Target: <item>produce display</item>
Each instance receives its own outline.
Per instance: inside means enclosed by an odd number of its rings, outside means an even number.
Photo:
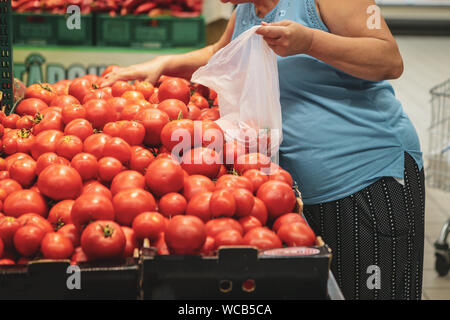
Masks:
[[[79,6],[82,14],[88,14],[92,12],[104,13],[108,13],[112,16],[132,14],[137,15],[142,15],[156,16],[168,14],[175,16],[199,16],[202,9],[202,0],[154,0],[150,1],[146,0],[13,0],[11,5],[13,11],[20,12],[33,12],[37,13],[44,12],[56,14],[66,14],[67,7],[71,5],[75,5]]]
[[[256,153],[237,141],[224,142],[224,133],[214,121],[220,117],[216,92],[203,86],[190,83],[185,79],[162,76],[154,87],[150,82],[133,82],[117,81],[110,87],[101,88],[102,77],[118,67],[110,65],[101,76],[89,75],[69,81],[65,80],[52,84],[34,84],[26,88],[24,99],[18,103],[14,113],[7,115],[0,113],[0,134],[3,155],[0,162],[0,264],[25,264],[32,259],[71,259],[72,263],[129,257],[147,239],[159,254],[191,254],[214,255],[220,246],[251,245],[261,250],[291,246],[309,246],[315,244],[315,235],[296,209],[302,203],[295,195],[291,175],[274,163],[265,155]]]

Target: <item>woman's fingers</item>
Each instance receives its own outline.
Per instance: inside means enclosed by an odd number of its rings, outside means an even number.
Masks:
[[[285,31],[283,26],[273,26],[270,25],[266,26],[261,26],[261,27],[257,29],[256,33],[261,35],[265,38],[270,38],[275,39],[279,38],[283,36]]]

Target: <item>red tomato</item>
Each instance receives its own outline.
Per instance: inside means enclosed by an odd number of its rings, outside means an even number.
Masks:
[[[229,230],[224,230],[217,234],[214,239],[215,241],[215,248],[218,249],[222,246],[238,246],[243,244],[244,240],[241,234],[241,233],[236,230],[232,229],[227,229]]]
[[[266,224],[268,217],[268,212],[266,207],[263,201],[256,197],[255,196],[254,201],[255,201],[251,212],[250,215],[251,216],[255,217],[260,221],[263,226]]]
[[[77,247],[76,249],[75,247],[74,253],[71,258],[71,264],[77,264],[81,262],[87,262],[87,257],[84,253],[81,247]]]
[[[145,132],[144,143],[150,146],[158,146],[161,142],[161,132],[163,128],[169,121],[169,116],[164,112],[160,110],[156,109],[145,109],[136,114],[136,120],[140,122],[145,128]]]
[[[188,112],[187,119],[193,120],[197,120],[199,118],[200,114],[200,109],[196,106],[190,103],[187,107],[188,108]]]
[[[243,188],[237,188],[232,190],[232,192],[236,202],[236,212],[235,214],[237,218],[238,218],[244,217],[250,215],[254,204],[254,197],[252,193],[247,189]]]
[[[56,144],[56,152],[59,156],[64,157],[69,160],[70,160],[76,155],[83,151],[83,144],[82,140],[78,137],[74,135],[66,135],[59,139],[59,140]]]
[[[226,217],[231,217],[235,214],[236,210],[236,203],[235,198],[232,191],[228,189],[221,189],[214,191],[209,202],[211,214],[214,218],[223,216]]]
[[[220,156],[212,149],[201,147],[197,147],[184,154],[182,158],[181,165],[184,170],[190,175],[198,174],[206,176],[212,179],[216,177],[220,169],[221,162]]]
[[[166,255],[170,254],[169,251],[169,250],[165,241],[165,238],[164,233],[161,233],[159,237],[156,241],[152,246],[156,248],[157,250],[157,254],[162,255]]]
[[[207,109],[202,109],[199,117],[198,120],[210,120],[215,121],[219,119],[220,118],[220,114],[218,108],[214,107]]]
[[[131,148],[129,144],[127,142],[120,138],[116,137],[112,137],[111,139],[107,140],[104,146],[103,151],[103,157],[109,157],[107,156],[113,157],[120,161],[124,164],[128,164],[131,158]]]
[[[59,229],[63,226],[67,224],[71,224],[72,223],[71,214],[71,210],[73,206],[74,202],[74,200],[63,200],[54,205],[49,212],[47,219],[52,225],[55,230]]]
[[[63,235],[69,239],[72,243],[73,247],[76,247],[80,245],[80,232],[76,227],[74,224],[65,224],[65,225],[58,229],[56,232]]]
[[[160,200],[158,204],[159,210],[164,216],[169,218],[176,215],[181,215],[185,213],[187,206],[187,202],[185,198],[181,194],[173,192],[174,193],[168,193],[163,196]]]
[[[114,97],[107,100],[107,101],[115,110],[117,115],[121,113],[124,107],[130,103],[125,99],[120,97]]]
[[[34,98],[39,99],[46,103],[46,104],[50,104],[54,97],[56,97],[56,91],[53,87],[53,86],[47,83],[42,83],[38,84],[33,84],[27,87],[25,93],[25,98]]]
[[[145,174],[147,168],[155,159],[154,155],[148,150],[140,147],[133,146],[132,148],[131,146],[131,157],[129,165],[130,169],[137,171],[142,174]]]
[[[167,193],[172,192],[176,192],[180,191],[183,187],[184,183],[184,175],[183,170],[179,164],[171,160],[167,159],[157,159],[151,163],[147,169],[145,177],[147,186],[152,193],[158,197],[162,196]]]
[[[279,229],[277,233],[279,237],[286,245],[290,247],[301,246],[313,246],[315,243],[315,235],[312,229],[306,224],[302,222],[295,222],[297,223],[282,224]]]
[[[83,142],[87,138],[93,134],[94,130],[91,124],[88,120],[84,119],[74,119],[67,124],[64,130],[64,134],[67,135],[73,135],[79,137]]]
[[[207,256],[213,256],[215,253],[215,240],[213,237],[207,236],[203,246],[200,252],[202,255]]]
[[[209,147],[221,153],[224,147],[224,140],[225,142],[224,134],[222,130],[218,124],[213,121],[209,120],[202,121],[194,121],[195,139],[196,139],[195,144],[197,145],[201,145],[205,147]],[[201,141],[197,141],[197,137],[201,137]]]
[[[41,244],[41,251],[45,259],[66,259],[71,257],[74,250],[73,244],[72,244],[71,240],[64,235],[56,232],[48,233],[43,237]]]
[[[98,133],[90,136],[85,139],[83,144],[83,148],[84,152],[89,153],[93,155],[98,159],[102,157],[105,144],[112,137],[108,135],[103,133]]]
[[[32,185],[36,177],[36,162],[32,159],[19,159],[14,162],[11,166],[9,170],[9,176],[13,179],[20,183],[24,187],[28,187]]]
[[[110,190],[102,184],[96,180],[93,180],[86,182],[83,187],[82,195],[89,194],[97,194],[102,195],[106,197],[111,200],[112,200],[112,194]]]
[[[92,221],[101,220],[114,220],[115,216],[115,213],[113,205],[110,199],[100,194],[96,193],[90,193],[88,194],[84,194],[77,198],[74,203],[72,207],[71,214],[72,221],[75,226],[80,230],[86,225]]]
[[[132,224],[132,228],[134,231],[137,238],[140,239],[148,238],[151,241],[157,240],[161,232],[165,232],[166,226],[166,222],[165,224],[164,218],[160,213],[156,212],[143,212],[138,215],[133,219]]]
[[[35,115],[43,110],[49,106],[42,100],[37,98],[29,98],[22,100],[17,106],[14,112],[21,116],[25,115],[29,115],[34,117]]]
[[[111,86],[113,98],[114,97],[121,97],[123,93],[124,93],[129,90],[133,90],[133,85],[132,85],[125,81],[117,81]]]
[[[56,153],[52,152],[47,152],[42,154],[37,158],[36,165],[36,174],[38,175],[47,167],[53,164],[63,164],[64,162],[61,157],[59,157]]]
[[[232,188],[230,189],[244,188],[250,191],[254,190],[253,189],[252,183],[246,177],[235,175],[230,174],[226,174],[222,176],[216,181],[215,188],[216,190],[221,189]]]
[[[210,202],[213,192],[205,192],[194,195],[192,199],[188,202],[186,210],[186,215],[190,215],[195,216],[201,219],[205,223],[212,218]]]
[[[14,217],[19,217],[23,214],[32,212],[42,216],[46,217],[48,213],[48,208],[46,203],[44,199],[40,194],[35,191],[31,190],[18,190],[8,195],[3,204],[3,210],[6,215]]]
[[[133,189],[137,188],[144,189],[145,187],[145,177],[137,171],[129,170],[125,170],[127,171],[123,171],[116,175],[112,181],[110,189],[113,195],[114,195],[121,191],[129,189]]]
[[[264,170],[263,173],[270,173],[266,171],[271,168],[271,162],[270,158],[260,153],[251,153],[249,154],[245,154],[238,157],[234,166],[234,167],[239,174],[243,174],[246,170],[255,169]]]
[[[138,113],[142,111],[144,108],[140,104],[131,102],[128,100],[128,104],[124,106],[124,107],[121,112],[119,118],[121,120],[132,120],[136,119]]]
[[[148,100],[150,103],[155,104],[159,104],[158,93],[158,87],[157,89],[156,87],[154,92]]]
[[[4,247],[3,241],[0,237],[0,257],[3,255]]]
[[[167,99],[158,104],[158,109],[168,114],[169,118],[172,120],[180,119],[184,119],[188,117],[188,109],[186,106],[186,104],[181,101],[177,99]]]
[[[183,194],[185,198],[189,201],[197,194],[205,192],[210,192],[214,190],[215,186],[211,179],[207,177],[200,175],[192,175],[185,178],[184,181]]]
[[[276,233],[282,225],[287,224],[299,223],[303,223],[307,224],[305,219],[298,213],[286,213],[277,218],[273,224],[272,230],[273,229]]]
[[[269,176],[270,181],[271,180],[276,180],[281,181],[286,183],[290,186],[292,187],[293,183],[293,180],[289,172],[283,169],[280,168],[276,170]]]
[[[120,161],[115,158],[111,157],[103,157],[105,158],[101,158],[98,162],[98,177],[101,181],[105,182],[109,182],[118,174],[125,169],[124,168],[124,167]]]
[[[12,179],[7,178],[7,179],[0,180],[0,189],[4,191],[5,191],[5,198],[1,200],[7,199],[6,198],[7,196],[13,192],[18,191],[22,189],[21,185],[16,181]]]
[[[257,191],[261,185],[269,180],[269,176],[257,169],[251,169],[244,172],[243,176],[247,178],[251,181],[253,188],[253,193],[255,193],[255,195]]]
[[[98,220],[88,225],[83,232],[81,236],[81,246],[84,253],[85,253],[89,260],[96,260],[118,258],[123,257],[123,253],[126,245],[126,238],[120,226],[116,222],[105,220]]]
[[[78,171],[83,181],[94,179],[97,177],[97,169],[98,165],[97,160],[92,154],[86,153],[78,153],[73,157],[71,161],[71,165],[74,169]]]
[[[196,106],[201,109],[204,109],[209,108],[209,103],[207,99],[201,95],[199,94],[195,94],[191,97],[190,102],[192,103]]]
[[[133,90],[126,90],[121,96],[121,97],[126,99],[130,101],[134,101],[142,99],[145,99],[144,95],[141,92]]]
[[[247,245],[256,247],[261,250],[280,248],[282,247],[282,243],[279,237],[272,231],[265,227],[258,227],[250,230],[245,234],[244,239],[244,243]]]
[[[61,112],[55,109],[48,108],[46,113],[43,111],[42,115],[38,114],[35,118],[36,123],[33,128],[33,134],[37,135],[42,132],[46,130],[54,130],[63,131],[64,125]]]
[[[39,251],[40,244],[46,233],[44,230],[34,225],[26,225],[19,228],[14,235],[13,242],[14,240],[14,246],[18,253],[24,256],[29,257],[33,255]]]
[[[9,155],[15,153],[29,153],[32,149],[36,141],[36,137],[32,134],[30,130],[24,129],[13,129],[4,135],[3,140],[3,152]]]
[[[67,165],[53,164],[44,169],[41,173],[38,178],[37,184],[41,193],[54,200],[76,199],[81,194],[82,186],[82,180],[80,175],[77,170]]]
[[[248,232],[250,230],[257,227],[262,227],[262,225],[261,221],[257,218],[253,216],[247,216],[239,219],[239,222],[242,226],[244,230],[244,234]]]
[[[68,95],[69,89],[69,87],[72,81],[70,80],[61,80],[52,85],[55,89],[57,94],[60,95]]]
[[[86,119],[90,121],[93,127],[97,129],[102,129],[105,124],[116,120],[115,108],[109,104],[106,100],[98,99],[92,99],[85,103],[84,106],[86,110]]]
[[[239,222],[234,219],[230,218],[216,218],[218,219],[213,219],[207,222],[206,225],[206,231],[207,235],[215,238],[216,235],[225,230],[233,229],[237,231],[242,235],[243,233],[243,229]]]
[[[6,165],[6,170],[10,170],[9,169],[13,163],[17,160],[26,158],[30,159],[31,158],[28,154],[22,153],[16,153],[9,156],[5,159],[4,158]]]
[[[4,127],[5,128],[9,128],[14,129],[16,128],[16,124],[20,117],[18,114],[12,113],[14,114],[11,114],[2,119],[2,124]]]
[[[119,137],[125,141],[131,146],[141,145],[144,139],[145,135],[145,129],[143,125],[136,121],[121,120],[123,121],[111,122],[104,126],[103,131],[104,133],[108,134],[113,137]]]
[[[72,121],[76,119],[84,119],[86,116],[86,110],[82,105],[78,104],[73,104],[65,106],[64,106],[62,110],[62,120],[66,125]]]
[[[71,95],[81,102],[83,101],[85,95],[89,93],[93,88],[91,81],[87,80],[89,79],[84,79],[80,78],[72,81],[71,85],[70,83],[68,94]]]
[[[4,259],[0,259],[0,265],[15,265],[15,264],[14,260],[6,258],[2,258]]]
[[[0,171],[0,180],[9,179],[9,172],[7,171]]]
[[[125,249],[124,247],[123,257],[132,257],[134,253],[134,250],[140,246],[137,238],[133,229],[129,227],[124,226],[120,226],[125,236],[126,240]]]
[[[13,217],[6,216],[1,218],[0,219],[0,237],[3,243],[5,248],[11,248],[13,244],[13,238],[15,233],[21,226],[21,225],[17,219]]]
[[[161,141],[164,147],[166,147],[170,151],[177,155],[182,151],[191,149],[194,143],[194,121],[187,119],[182,119],[180,120],[175,120],[171,121],[164,126],[161,132]],[[176,146],[175,150],[171,150],[175,147]]]
[[[70,95],[65,94],[63,95],[59,95],[53,98],[50,104],[48,105],[53,106],[57,106],[63,108],[64,111],[64,107],[69,106],[76,105],[80,105],[80,101],[74,97]]]
[[[264,183],[259,189],[257,193],[257,197],[261,199],[267,207],[269,215],[269,220],[274,220],[280,216],[286,213],[290,212],[294,209],[296,202],[296,198],[294,192],[291,187],[287,184],[283,182],[275,180],[270,180]]]
[[[16,128],[19,129],[26,129],[31,130],[34,125],[34,119],[33,117],[29,115],[24,115],[26,116],[22,116],[16,123]],[[0,125],[1,131],[0,133],[2,133],[4,131],[3,126]],[[1,137],[4,134],[0,134],[0,136]]]
[[[31,154],[36,161],[41,154],[48,152],[55,152],[57,143],[62,136],[63,138],[63,133],[58,130],[45,130],[37,135],[35,139],[35,143],[33,145],[31,149]]]
[[[142,189],[138,188],[129,189],[118,192],[113,198],[113,203],[116,214],[116,221],[122,225],[130,226],[134,218],[138,215],[143,212],[152,211],[156,211],[156,202],[152,194]]]
[[[103,89],[94,89],[85,95],[82,102],[84,104],[90,100],[96,99],[100,99],[107,100],[113,97]]]
[[[46,232],[52,232],[54,231],[52,226],[48,220],[47,220],[43,217],[42,216],[35,213],[25,213],[27,214],[22,214],[17,220],[21,226],[29,225],[33,225],[40,228]]]
[[[176,99],[180,100],[186,104],[188,104],[190,99],[190,89],[188,85],[181,79],[177,78],[166,79],[159,87],[158,94],[158,100],[162,102],[167,99]]]
[[[206,239],[206,231],[204,223],[198,218],[194,216],[189,216],[179,215],[172,218],[169,223],[165,235],[165,240],[170,252],[174,254],[198,254],[200,251]]]

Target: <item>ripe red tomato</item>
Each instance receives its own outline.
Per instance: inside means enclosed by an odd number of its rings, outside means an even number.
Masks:
[[[119,119],[122,120],[132,120],[136,119],[137,114],[143,110],[144,108],[143,106],[135,102],[130,102],[128,99],[128,104],[124,106],[120,114]]]
[[[25,98],[34,98],[39,99],[46,103],[46,104],[50,104],[54,97],[56,97],[56,91],[53,87],[53,86],[47,83],[42,83],[38,84],[33,84],[27,87],[25,93]]]
[[[36,123],[33,128],[33,134],[37,135],[42,132],[46,130],[54,130],[63,131],[64,125],[62,118],[62,114],[59,110],[48,108],[41,113],[43,114],[38,114],[35,118]]]
[[[33,255],[39,251],[40,244],[46,233],[44,230],[34,225],[26,225],[21,227],[15,232],[13,240],[14,242],[14,246],[17,252],[21,254],[22,256],[29,257]]]
[[[186,215],[190,215],[195,216],[201,219],[205,223],[212,218],[210,202],[213,192],[205,192],[201,193],[195,195],[188,203],[186,210]]]
[[[45,130],[40,133],[36,136],[35,141],[31,149],[31,154],[36,161],[41,154],[48,152],[55,152],[57,143],[62,136],[63,138],[63,133],[58,130]]]
[[[209,98],[210,94],[210,89],[207,87],[203,85],[199,84],[195,84],[191,87],[195,90],[194,96],[196,94],[198,94],[206,98]]]
[[[171,219],[167,227],[165,234],[165,240],[170,252],[174,254],[198,254],[200,251],[206,239],[206,231],[204,223],[198,218],[194,216],[177,215]]]
[[[282,243],[279,237],[272,231],[265,227],[258,227],[250,230],[245,234],[244,239],[244,243],[247,245],[256,247],[261,250],[280,248],[282,247]]]
[[[105,143],[112,137],[108,135],[103,133],[98,133],[90,136],[85,139],[83,145],[83,151],[87,153],[89,153],[93,155],[98,159],[102,158]]]
[[[30,155],[23,153],[17,153],[13,154],[4,159],[5,160],[6,168],[4,169],[8,170],[10,170],[9,169],[13,163],[17,160],[26,158],[30,159],[31,158]]]
[[[185,103],[177,99],[167,99],[158,104],[158,109],[160,110],[168,114],[168,115],[171,120],[180,119],[184,119],[188,118],[188,109]]]
[[[201,113],[199,108],[197,106],[190,103],[187,107],[188,108],[188,112],[187,119],[193,120],[197,120],[199,118],[200,114]]]
[[[197,147],[184,154],[181,161],[181,165],[184,170],[190,175],[198,174],[206,176],[212,179],[216,177],[220,169],[221,162],[221,157],[212,149],[201,147]]]
[[[289,172],[283,169],[279,168],[276,170],[274,170],[274,171],[269,177],[270,180],[276,180],[281,181],[286,183],[290,186],[292,187],[293,183],[293,180]]]
[[[33,117],[29,115],[24,115],[26,116],[22,116],[16,123],[16,128],[19,129],[26,129],[31,130],[34,125],[34,119]],[[3,130],[4,132],[3,126],[0,125],[0,137],[3,136]]]
[[[137,238],[133,229],[129,227],[124,226],[120,226],[125,236],[126,240],[125,248],[124,249],[123,253],[123,257],[132,257],[136,248],[139,248],[139,242]]]
[[[76,119],[84,119],[86,116],[86,108],[79,104],[73,104],[62,107],[62,111],[61,116],[62,114],[62,120],[66,125],[72,121]]]
[[[69,87],[72,81],[70,80],[61,80],[53,84],[54,90],[55,89],[57,94],[60,95],[68,95],[69,89]]]
[[[298,213],[286,213],[277,218],[273,224],[272,230],[273,229],[276,233],[282,225],[287,224],[299,223],[303,223],[307,224],[305,219]]]
[[[187,206],[187,202],[183,195],[178,193],[172,192],[164,195],[160,200],[158,204],[159,210],[164,216],[170,218],[176,215],[181,215],[185,213]]]
[[[220,113],[217,107],[210,107],[212,108],[202,109],[200,115],[201,116],[197,119],[200,120],[210,120],[215,121],[219,119],[220,117]]]
[[[201,95],[199,94],[193,94],[190,100],[191,104],[192,103],[200,109],[204,109],[209,108],[209,103],[207,99]]]
[[[112,92],[113,97],[121,97],[123,93],[129,90],[133,90],[133,85],[132,85],[125,81],[119,81],[121,80],[117,81],[111,86]]]
[[[9,176],[13,179],[20,183],[24,187],[28,187],[33,184],[36,177],[36,162],[32,159],[19,159],[14,162],[11,166],[9,170]]]
[[[129,101],[134,101],[142,99],[145,99],[144,95],[141,92],[133,90],[126,90],[121,96],[121,97],[126,99]]]
[[[0,259],[0,265],[15,265],[15,264],[14,260],[7,258],[2,258],[4,259]]]
[[[136,114],[136,120],[140,122],[145,128],[145,132],[144,143],[149,146],[158,146],[161,142],[161,132],[163,128],[169,121],[169,116],[164,112],[158,109],[144,109]]]
[[[125,168],[120,161],[115,158],[111,157],[103,157],[105,158],[101,158],[98,162],[98,177],[101,181],[105,182],[109,182],[118,174]]]
[[[58,95],[52,99],[51,103],[48,105],[53,106],[55,106],[63,108],[64,111],[64,107],[69,106],[76,105],[80,105],[80,101],[71,95],[64,94],[62,95]]]
[[[152,95],[154,91],[154,87],[150,82],[144,81],[135,81],[134,83],[135,89],[143,94],[145,99],[149,99]]]
[[[81,102],[83,101],[85,95],[89,93],[93,88],[92,83],[87,79],[79,78],[74,80],[70,83],[68,94],[71,95]]]
[[[132,229],[134,230],[135,234],[138,239],[143,239],[147,238],[151,241],[157,240],[159,237],[161,232],[165,232],[166,226],[166,222],[165,224],[164,218],[160,213],[156,212],[143,212],[138,215],[133,219],[132,224]]]
[[[254,204],[254,197],[252,193],[247,189],[243,188],[237,188],[232,190],[233,195],[235,199],[236,205],[236,211],[235,215],[239,218],[244,217],[250,215]]]
[[[16,181],[12,179],[6,178],[7,179],[0,180],[0,189],[4,191],[5,193],[5,198],[1,200],[7,199],[6,198],[7,196],[13,192],[17,191],[22,189],[21,185]]]
[[[161,132],[161,141],[164,147],[166,147],[170,151],[177,155],[184,150],[190,150],[194,143],[194,121],[187,119],[182,119],[180,120],[174,120],[167,123],[163,128]],[[176,146],[176,150],[172,150]]]
[[[31,190],[18,190],[8,195],[3,204],[3,210],[6,215],[14,217],[19,217],[23,214],[32,212],[47,218],[48,208],[46,203],[44,199],[40,194],[35,191]]]
[[[223,246],[238,246],[243,244],[244,240],[241,234],[241,233],[236,230],[232,229],[227,229],[229,230],[224,230],[217,234],[214,239],[215,241],[215,249],[218,249]]]
[[[81,194],[82,186],[82,180],[80,175],[77,170],[69,166],[60,164],[53,164],[44,169],[41,173],[38,178],[37,184],[41,193],[54,200],[76,199]]]
[[[17,219],[13,217],[6,216],[1,218],[0,219],[0,237],[3,243],[5,248],[11,248],[13,245],[13,238],[15,233],[21,226],[21,225],[17,220]]]
[[[43,217],[42,216],[35,213],[25,213],[27,214],[22,214],[17,220],[21,226],[29,225],[33,225],[40,228],[46,232],[52,232],[54,231],[52,226],[48,220],[47,220]]]
[[[277,233],[279,237],[286,245],[290,247],[295,246],[313,246],[315,243],[315,235],[312,229],[306,224],[302,222],[295,222],[297,223],[282,224],[279,229]]]
[[[253,188],[253,193],[255,193],[255,195],[257,191],[261,185],[269,180],[269,176],[261,171],[257,169],[251,169],[244,172],[243,176],[250,180],[252,184]]]
[[[113,137],[118,137],[122,139],[126,142],[131,146],[141,145],[144,139],[145,135],[145,129],[143,125],[136,121],[121,120],[123,121],[111,122],[104,126],[103,131],[104,133],[108,134]]]
[[[133,189],[137,188],[144,189],[145,187],[145,177],[137,171],[129,170],[125,170],[127,171],[123,171],[116,175],[112,181],[110,189],[113,195],[114,195],[121,191],[129,189]]]
[[[263,170],[264,173],[269,173],[268,170],[270,170],[272,162],[271,162],[270,158],[260,153],[251,153],[249,154],[245,154],[238,157],[234,166],[235,170],[240,174],[243,174],[247,170],[254,169]]]
[[[213,219],[207,222],[205,228],[206,226],[206,231],[207,235],[212,237],[215,238],[217,234],[225,230],[233,229],[237,231],[242,235],[243,235],[243,228],[239,222],[232,218],[228,218],[224,217],[225,218],[221,218]]]
[[[236,210],[236,203],[235,198],[232,191],[228,189],[221,189],[214,191],[211,197],[209,205],[210,205],[210,209],[212,217],[216,218],[217,217],[231,217],[235,214]]]
[[[160,197],[167,193],[172,192],[176,192],[180,191],[183,187],[184,183],[184,175],[183,170],[179,164],[171,160],[167,159],[157,159],[151,163],[147,169],[145,177],[147,186],[152,193],[158,197]]]
[[[4,247],[3,241],[0,237],[0,257],[3,255]]]
[[[71,264],[77,264],[81,262],[87,262],[88,260],[87,256],[84,253],[81,247],[79,246],[74,249],[74,252],[71,258]]]
[[[36,141],[36,137],[32,134],[30,130],[24,129],[13,129],[5,134],[3,138],[3,152],[9,155],[15,153],[29,153],[32,149]]]
[[[159,104],[158,93],[158,88],[155,88],[155,90],[151,96],[148,100],[150,103],[155,104]]]
[[[197,194],[205,192],[210,192],[214,190],[215,186],[211,179],[207,177],[200,175],[192,175],[185,178],[184,181],[183,194],[185,198],[189,201]]]
[[[262,185],[259,189],[257,193],[257,197],[261,199],[267,207],[270,220],[274,220],[285,213],[292,212],[295,206],[296,202],[296,198],[294,192],[291,187],[287,184],[283,182],[275,180],[269,180]]]
[[[126,245],[126,238],[120,226],[116,222],[105,220],[98,220],[88,225],[83,232],[81,236],[81,246],[84,253],[85,253],[89,260],[97,260],[117,258],[123,257],[123,253]]]
[[[190,90],[189,86],[186,82],[179,78],[172,78],[166,80],[159,86],[158,95],[158,100],[161,102],[167,99],[176,99],[180,100],[186,104],[188,104],[190,99]]]
[[[25,115],[29,115],[34,117],[37,113],[42,111],[43,110],[49,106],[42,100],[37,98],[28,98],[23,100],[17,105],[17,106],[15,110],[16,113],[21,116]]]
[[[85,141],[89,136],[93,135],[94,130],[91,124],[88,120],[84,119],[74,119],[67,124],[64,130],[64,134],[67,135],[73,135],[78,137],[83,141]]]
[[[82,195],[87,194],[97,194],[102,195],[106,197],[111,200],[112,200],[112,194],[110,190],[105,186],[96,180],[92,180],[86,182],[83,187]]]
[[[244,234],[248,232],[250,230],[257,227],[262,227],[262,225],[261,221],[257,218],[253,216],[247,216],[239,219],[239,222],[242,226],[244,230]]]
[[[202,121],[194,121],[195,141],[195,145],[200,145],[211,148],[215,150],[221,154],[224,147],[225,140],[224,133],[218,124],[213,121],[209,120],[204,120]],[[197,137],[201,137],[201,141],[197,141]]]
[[[17,114],[14,113],[7,116],[2,119],[2,124],[6,130],[6,128],[16,129],[16,123],[20,118],[21,117]]]
[[[127,142],[120,138],[116,137],[112,137],[105,142],[103,149],[103,157],[113,157],[120,161],[122,164],[127,165],[131,158],[131,147]]]
[[[117,115],[117,119],[115,120],[118,120],[118,116],[122,111],[125,106],[129,104],[129,103],[126,99],[119,97],[114,97],[107,100],[107,101],[115,110]]]
[[[155,159],[154,155],[148,150],[140,147],[134,146],[132,147],[131,148],[131,157],[129,165],[130,169],[137,171],[142,174],[145,174],[147,168]]]
[[[66,259],[71,257],[74,250],[73,244],[69,238],[62,234],[57,232],[52,232],[46,234],[43,238],[41,244],[41,251],[45,259]]]
[[[255,196],[254,201],[255,201],[251,212],[250,215],[251,216],[255,217],[260,221],[263,226],[266,224],[268,217],[268,212],[266,207],[263,201],[256,197]]]
[[[215,241],[213,237],[207,236],[204,244],[200,252],[202,255],[207,256],[213,256],[215,253]]]
[[[96,193],[89,193],[82,195],[76,199],[72,207],[71,214],[72,221],[75,226],[80,230],[86,225],[92,221],[101,220],[114,220],[115,216],[115,213],[113,205],[110,199],[103,195]]]
[[[86,153],[78,153],[73,157],[71,161],[71,165],[74,169],[78,171],[83,181],[94,179],[97,177],[97,169],[98,165],[97,160],[92,154]]]
[[[71,210],[74,204],[74,200],[63,200],[54,205],[50,210],[47,219],[53,226],[54,230],[58,230],[65,225],[72,223],[71,214]]]
[[[56,152],[59,156],[64,157],[69,160],[72,160],[73,157],[78,154],[82,152],[83,148],[83,144],[82,140],[78,137],[74,135],[65,135],[58,140],[56,144]]]
[[[115,108],[109,104],[106,100],[98,99],[93,99],[88,101],[84,105],[86,112],[86,119],[90,121],[95,129],[102,129],[105,124],[116,120]]]
[[[83,99],[83,104],[84,104],[90,100],[96,99],[100,99],[107,100],[113,97],[105,90],[101,89],[93,89],[93,90],[86,94]]]
[[[142,189],[138,188],[129,189],[118,192],[113,198],[113,205],[115,210],[116,216],[116,221],[122,225],[131,226],[134,218],[138,215],[143,212],[152,211],[156,211],[156,202],[152,194]]]
[[[63,159],[53,152],[47,152],[42,154],[37,158],[36,165],[36,174],[38,175],[47,167],[53,164],[64,164],[64,163]]]
[[[254,190],[253,189],[252,183],[246,177],[235,175],[230,174],[226,174],[222,176],[216,181],[215,188],[216,190],[229,188],[231,189],[244,188],[250,191]]]

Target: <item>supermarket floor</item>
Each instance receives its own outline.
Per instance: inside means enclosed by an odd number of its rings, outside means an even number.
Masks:
[[[402,101],[404,108],[415,126],[420,138],[425,158],[428,150],[428,137],[427,130],[430,123],[431,108],[429,91],[432,87],[441,83],[450,77],[450,37],[433,37],[397,36],[397,41],[403,56],[405,69],[404,73],[400,79],[392,81],[398,98]],[[425,251],[423,285],[423,299],[443,299],[450,300],[450,275],[443,277],[438,277],[434,269],[434,252],[433,243],[437,238],[443,224],[450,216],[450,193],[428,187],[426,193],[425,234]]]

